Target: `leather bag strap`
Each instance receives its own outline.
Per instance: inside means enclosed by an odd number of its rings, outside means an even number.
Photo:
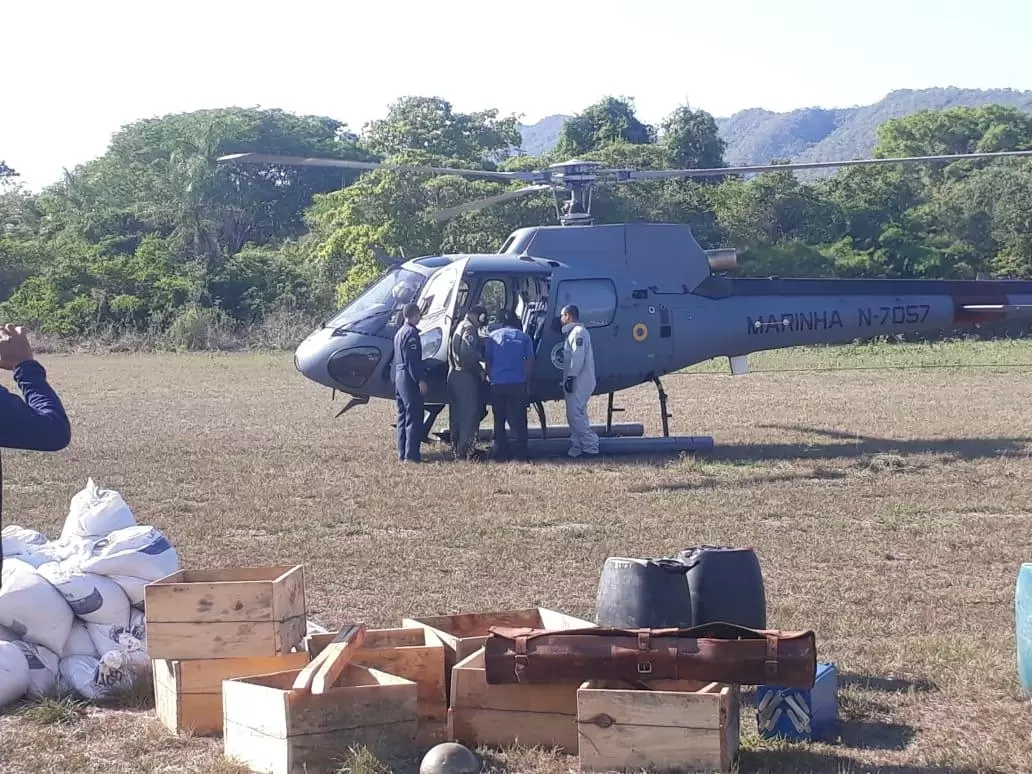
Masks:
[[[764,669],[767,680],[772,683],[776,681],[778,674],[778,637],[776,633],[768,633],[766,636],[766,658],[764,664]]]

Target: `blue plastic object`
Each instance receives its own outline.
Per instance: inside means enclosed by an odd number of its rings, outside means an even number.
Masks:
[[[815,681],[812,689],[800,689],[766,685],[758,686],[756,690],[756,716],[759,735],[768,739],[780,737],[788,741],[812,741],[825,738],[829,733],[838,729],[837,670],[833,664],[818,662]]]
[[[1020,566],[1017,578],[1015,592],[1016,659],[1019,680],[1027,695],[1032,699],[1032,563],[1024,563]]]

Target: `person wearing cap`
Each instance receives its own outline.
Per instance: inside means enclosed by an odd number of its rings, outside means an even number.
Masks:
[[[481,362],[484,358],[483,343],[478,330],[487,323],[487,311],[482,305],[476,305],[470,308],[453,333],[449,350],[449,370],[448,379],[449,401],[449,427],[453,458],[471,460],[477,458],[476,443],[479,424],[486,412],[481,398],[485,372]]]
[[[419,307],[414,303],[407,303],[403,309],[404,323],[395,334],[394,341],[395,385],[397,409],[396,435],[399,461],[420,462],[424,415],[423,397],[428,389],[425,381],[421,341],[417,325],[421,317]]]

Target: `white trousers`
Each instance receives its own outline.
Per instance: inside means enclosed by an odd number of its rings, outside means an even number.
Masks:
[[[565,393],[565,405],[567,422],[570,428],[571,438],[570,453],[573,455],[583,453],[593,454],[598,452],[599,446],[599,437],[591,428],[587,411],[587,407],[594,385],[581,385],[575,380],[573,393]]]

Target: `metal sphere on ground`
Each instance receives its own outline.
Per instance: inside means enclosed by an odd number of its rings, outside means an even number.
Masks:
[[[475,754],[468,748],[461,744],[453,742],[446,742],[437,745],[430,749],[423,758],[420,765],[419,774],[477,774],[480,770],[480,763]]]

